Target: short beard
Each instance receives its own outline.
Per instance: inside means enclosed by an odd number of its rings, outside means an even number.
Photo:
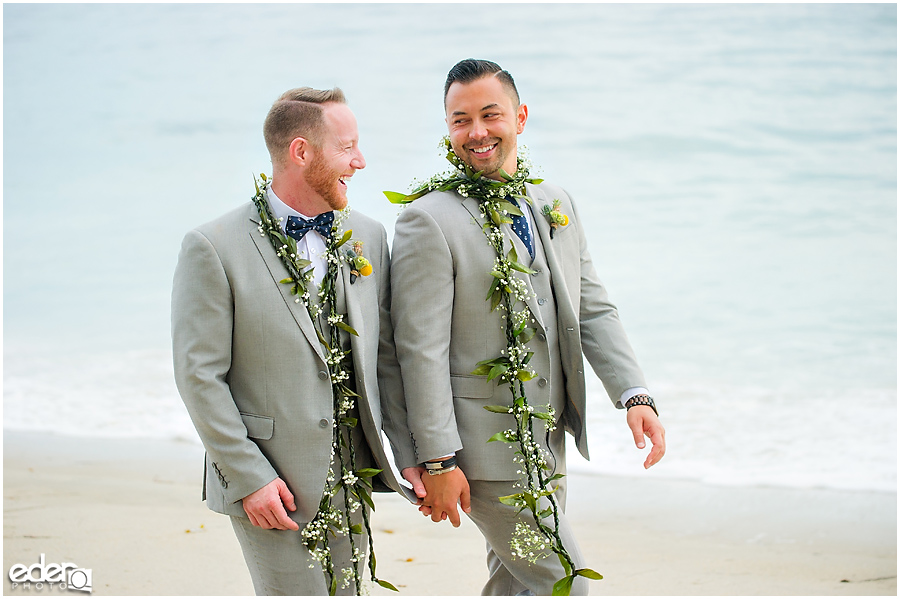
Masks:
[[[309,186],[325,200],[332,210],[341,210],[345,208],[348,202],[347,198],[340,192],[338,179],[340,175],[334,171],[330,170],[317,151],[308,168],[306,179]]]
[[[470,152],[463,147],[459,152],[454,151],[467,165],[475,171],[483,170],[483,176],[489,177],[498,173],[503,166],[510,152],[503,152],[504,148],[501,141],[498,141],[497,149],[498,153],[496,158],[486,166],[477,166],[467,161],[470,156]]]

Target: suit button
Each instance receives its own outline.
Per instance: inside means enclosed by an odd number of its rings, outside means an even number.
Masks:
[[[545,304],[547,300],[544,298],[539,298],[538,300],[538,304],[540,305],[544,305]]]
[[[329,423],[330,422],[326,419],[322,419],[319,421],[319,425],[321,428],[325,428],[328,427]]]
[[[321,371],[318,373],[318,377],[322,380],[326,380],[328,377],[328,373],[325,371]]]
[[[547,384],[547,379],[543,377],[541,377],[538,381],[539,388],[540,387],[545,387]]]

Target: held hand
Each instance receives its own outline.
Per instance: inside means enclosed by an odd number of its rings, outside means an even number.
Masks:
[[[253,525],[264,529],[299,530],[299,525],[288,517],[285,507],[291,511],[295,511],[296,507],[293,496],[282,479],[278,478],[243,499],[243,507]]]
[[[428,517],[431,513],[431,508],[427,506],[423,505],[423,501],[426,497],[427,492],[422,482],[422,476],[425,471],[425,467],[410,467],[402,470],[400,475],[412,485],[414,492],[418,499],[416,505],[420,506],[418,510]]]
[[[418,499],[417,506],[422,504],[422,500],[426,495],[426,490],[422,482],[422,476],[425,471],[424,467],[419,466],[417,467],[404,468],[401,472],[401,476],[412,485],[414,492]]]
[[[661,460],[665,453],[665,429],[651,407],[642,405],[637,405],[628,410],[626,420],[633,434],[635,443],[638,449],[643,449],[645,445],[644,436],[650,438],[653,447],[644,463],[644,468],[647,469]]]
[[[423,484],[427,491],[423,507],[431,507],[431,521],[438,522],[448,518],[454,527],[460,527],[460,516],[457,510],[457,502],[465,513],[471,512],[470,501],[469,484],[461,469],[457,468],[449,472],[438,475],[425,474],[422,478]]]

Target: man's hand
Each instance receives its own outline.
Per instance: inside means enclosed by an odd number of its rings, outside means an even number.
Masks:
[[[288,517],[285,507],[291,511],[295,511],[296,507],[293,496],[282,479],[277,478],[265,486],[242,499],[243,507],[253,525],[264,529],[299,530],[299,525]]]
[[[652,408],[644,405],[638,405],[628,409],[626,420],[633,434],[635,443],[638,449],[643,449],[645,445],[644,436],[650,438],[653,447],[644,463],[645,470],[660,461],[665,453],[665,430]]]
[[[425,474],[421,479],[427,493],[423,501],[425,507],[431,507],[431,521],[438,522],[449,518],[454,527],[460,527],[460,517],[456,507],[458,502],[464,513],[471,512],[469,485],[464,473],[458,467],[452,471],[438,475]],[[427,516],[424,509],[419,509]]]
[[[420,466],[416,467],[405,468],[401,472],[402,477],[411,484],[418,499],[417,504],[421,513],[428,517],[431,513],[431,508],[424,505],[424,499],[426,498],[427,492],[422,482],[422,476],[425,472],[425,468]]]

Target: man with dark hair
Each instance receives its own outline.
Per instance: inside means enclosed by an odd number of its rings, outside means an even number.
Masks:
[[[553,589],[586,595],[585,565],[565,512],[565,430],[573,434],[580,453],[588,458],[582,354],[587,358],[617,408],[627,409],[627,421],[638,448],[644,448],[646,435],[654,444],[643,466],[655,465],[665,453],[664,431],[619,317],[594,269],[586,244],[585,228],[567,191],[528,177],[527,164],[518,156],[517,136],[523,132],[529,111],[520,101],[512,77],[494,62],[468,59],[454,66],[446,80],[444,102],[454,174],[430,181],[399,202],[410,203],[397,220],[392,261],[392,320],[405,389],[408,423],[419,466],[402,471],[410,481],[419,473],[427,491],[421,510],[437,522],[446,518],[459,526],[458,502],[487,539],[489,579],[483,594],[553,594]]]
[[[448,92],[453,83],[467,84],[488,76],[494,76],[511,96],[516,106],[520,105],[520,98],[513,78],[509,72],[503,69],[497,64],[491,61],[483,60],[468,59],[459,62],[449,71],[444,87],[444,99],[445,109]]]
[[[206,450],[204,496],[210,509],[230,516],[257,594],[316,595],[358,593],[369,542],[368,505],[372,489],[404,492],[391,473],[381,440],[381,429],[408,446],[408,433],[398,434],[390,416],[403,417],[402,387],[393,348],[389,308],[389,260],[385,229],[378,222],[346,209],[348,181],[366,163],[359,147],[356,121],[339,89],[325,91],[302,88],[288,91],[274,103],[264,124],[264,137],[272,159],[273,179],[258,186],[252,201],[186,234],[175,273],[172,300],[173,353],[177,386]],[[393,448],[402,459],[403,445]]]

